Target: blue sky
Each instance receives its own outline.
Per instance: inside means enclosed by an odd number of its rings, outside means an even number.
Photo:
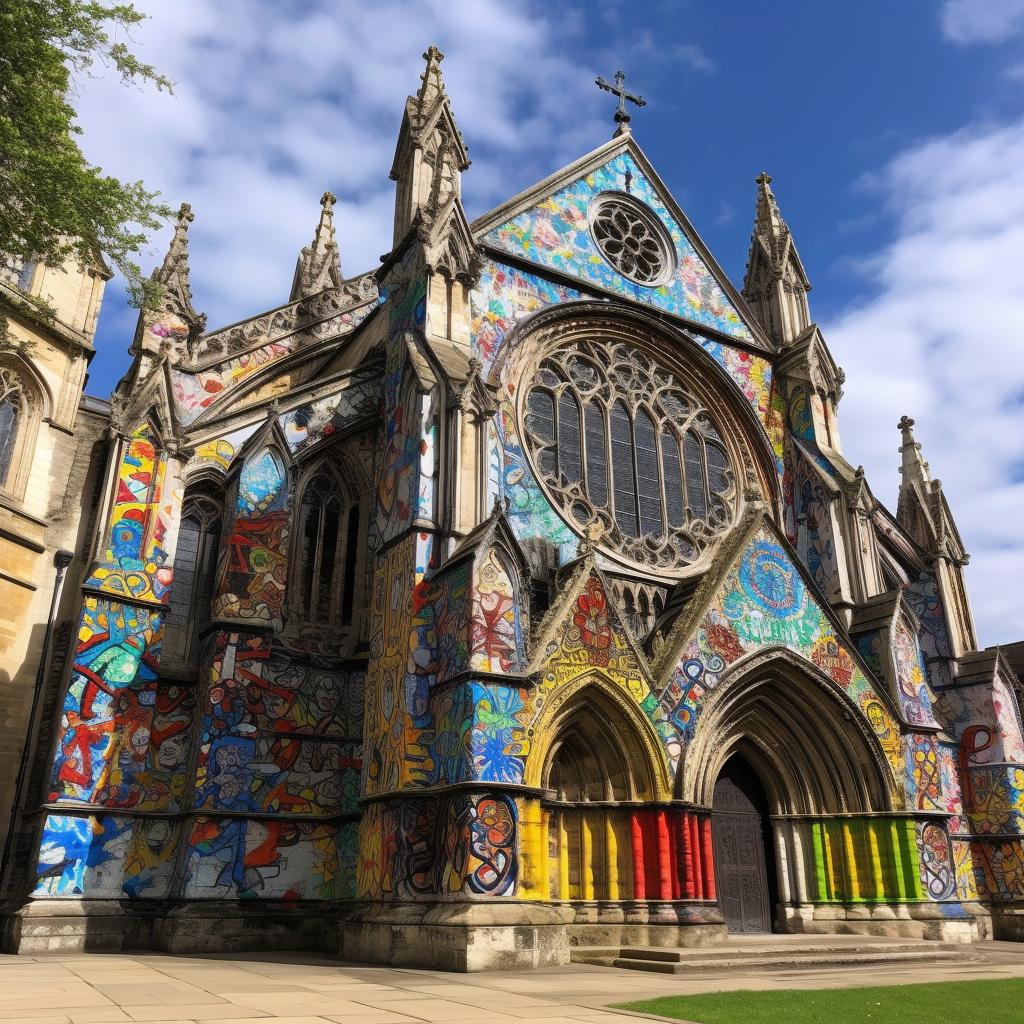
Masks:
[[[472,218],[608,139],[614,102],[592,82],[621,68],[649,104],[633,118],[634,135],[736,285],[741,285],[751,229],[757,172],[768,171],[812,283],[812,313],[848,378],[840,418],[846,457],[865,466],[875,495],[895,507],[900,414],[912,415],[934,474],[941,478],[972,557],[968,578],[982,645],[1024,639],[1024,170],[1024,0],[861,0],[855,5],[806,0],[721,0],[553,2],[482,0],[292,0],[141,0],[152,20],[133,33],[142,55],[177,81],[176,97],[121,86],[113,74],[79,83],[84,153],[108,172],[160,189],[169,203],[192,202],[192,291],[214,328],[284,302],[298,251],[311,237],[325,188],[338,194],[338,239],[347,275],[369,270],[390,247],[393,184],[387,179],[405,96],[417,87],[424,49],[433,42],[447,54],[442,70],[473,162],[462,184]],[[105,396],[124,370],[135,319],[116,280],[108,289],[88,390]],[[169,233],[162,233],[142,261],[146,269],[159,261]]]

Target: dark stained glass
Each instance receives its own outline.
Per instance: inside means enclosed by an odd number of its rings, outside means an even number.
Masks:
[[[587,491],[592,502],[598,507],[606,507],[608,502],[606,435],[604,413],[600,407],[593,403],[587,403],[584,409],[584,420],[586,447],[586,475]]]
[[[705,441],[705,448],[707,461],[708,479],[711,492],[719,495],[724,494],[729,490],[728,467],[728,460],[723,449],[717,443]]]
[[[558,398],[558,436],[557,452],[560,474],[567,484],[577,483],[582,479],[581,457],[581,430],[579,409],[570,392],[564,391]]]
[[[679,445],[678,441],[674,434],[668,431],[663,431],[661,439],[667,519],[670,528],[678,528],[685,524],[685,503]]]
[[[348,517],[341,617],[342,625],[351,625],[352,618],[359,533],[359,505],[354,505],[351,510]]]
[[[654,425],[649,415],[642,409],[637,412],[634,425],[636,449],[637,487],[639,500],[640,528],[641,536],[662,535],[661,499],[656,434]]]
[[[623,535],[634,538],[638,536],[638,528],[636,506],[636,487],[633,458],[632,430],[629,415],[622,403],[616,403],[611,410],[611,452],[616,522]]]
[[[19,427],[20,395],[16,390],[6,395],[0,403],[0,486],[5,486],[13,460]]]
[[[684,446],[684,460],[687,496],[687,502],[693,516],[702,520],[706,520],[708,514],[701,443],[692,431],[688,431],[685,437]]]
[[[549,447],[555,439],[554,401],[553,396],[547,391],[536,389],[529,396],[528,404],[527,427],[543,446],[537,454],[539,467],[542,473],[554,475],[555,469],[554,451]]]

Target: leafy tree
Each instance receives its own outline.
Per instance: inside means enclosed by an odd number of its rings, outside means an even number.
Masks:
[[[117,70],[124,84],[150,82],[171,92],[172,83],[152,67],[137,60],[124,41],[131,27],[148,17],[130,5],[74,0],[0,0],[0,251],[23,260],[59,264],[72,255],[91,263],[102,253],[125,275],[135,304],[147,305],[156,297],[132,257],[147,240],[146,229],[156,229],[170,211],[141,182],[123,183],[87,163],[75,139],[81,134],[71,102],[72,76],[87,75],[96,61]]]

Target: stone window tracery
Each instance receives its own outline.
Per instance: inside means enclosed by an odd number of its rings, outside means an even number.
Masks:
[[[24,489],[27,474],[29,457],[32,450],[38,416],[38,394],[26,375],[18,370],[11,362],[0,363],[0,490],[20,496]]]
[[[650,209],[630,195],[617,192],[606,192],[598,196],[593,202],[589,211],[591,231],[598,249],[611,266],[630,281],[646,286],[656,286],[664,283],[675,270],[674,248],[664,226]]]
[[[655,568],[679,569],[699,560],[712,541],[731,524],[735,503],[735,488],[729,454],[711,414],[675,374],[632,345],[590,337],[575,341],[543,357],[536,370],[523,382],[526,443],[540,477],[557,504],[582,532],[596,522],[603,542],[611,544],[635,562]]]
[[[338,467],[334,462],[324,461],[304,487],[299,512],[298,531],[300,566],[299,588],[301,609],[308,624],[323,627],[347,626],[352,623],[360,514],[359,503],[350,501]]]

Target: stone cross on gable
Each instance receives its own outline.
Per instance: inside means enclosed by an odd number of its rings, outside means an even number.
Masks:
[[[602,89],[608,91],[618,97],[618,105],[614,118],[619,127],[618,131],[629,131],[628,125],[631,119],[626,104],[628,100],[639,107],[645,106],[646,102],[641,96],[627,92],[624,87],[625,79],[624,73],[619,69],[614,76],[614,86],[602,77],[596,78],[596,84]]]

